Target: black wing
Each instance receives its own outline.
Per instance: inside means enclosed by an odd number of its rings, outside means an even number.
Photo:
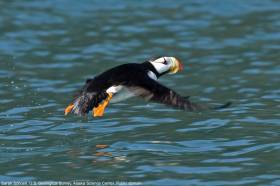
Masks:
[[[131,87],[131,90],[137,95],[143,97],[147,100],[149,100],[165,104],[173,107],[179,109],[189,111],[199,111],[211,109],[215,109],[224,108],[230,105],[230,103],[214,108],[209,107],[201,104],[192,103],[188,98],[184,98],[174,91],[162,85],[156,81],[150,78],[146,78],[142,80],[140,84],[139,82],[139,86],[133,87]]]

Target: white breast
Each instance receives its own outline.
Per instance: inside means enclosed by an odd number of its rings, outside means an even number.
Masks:
[[[113,93],[113,97],[111,101],[111,103],[114,103],[122,101],[135,96],[136,95],[131,92],[125,87],[121,85],[117,86],[113,86],[107,89],[106,92],[108,93],[110,93],[108,92]]]
[[[135,93],[131,92],[129,89],[124,86],[120,85],[116,86],[113,86],[107,89],[106,92],[109,93],[113,93],[113,97],[111,101],[111,103],[114,103],[122,101],[132,97],[136,96]],[[148,75],[151,79],[157,80],[157,76],[151,71],[150,72],[149,70]]]

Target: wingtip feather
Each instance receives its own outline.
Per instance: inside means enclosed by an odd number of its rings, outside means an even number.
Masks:
[[[232,101],[231,103],[230,101],[220,106],[214,107],[214,109],[221,109],[228,108],[231,104],[232,106]]]

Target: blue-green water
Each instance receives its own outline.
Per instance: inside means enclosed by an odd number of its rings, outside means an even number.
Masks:
[[[140,183],[145,185],[280,185],[280,37],[280,2],[276,0],[259,0],[243,1],[239,0],[165,1],[65,1],[50,1],[0,1],[0,178],[0,183],[7,181],[71,181],[75,180],[104,181],[127,181]],[[71,99],[74,92],[80,88],[85,80],[111,67],[127,62],[140,62],[157,55],[176,56],[184,62],[185,70],[175,75],[162,77],[160,81],[183,95],[190,95],[193,101],[208,104],[223,103],[230,100],[234,103],[230,108],[224,110],[199,113],[190,113],[171,109],[163,105],[145,102],[137,98],[109,106],[104,118],[64,116],[63,111]],[[103,149],[100,144],[107,145]]]

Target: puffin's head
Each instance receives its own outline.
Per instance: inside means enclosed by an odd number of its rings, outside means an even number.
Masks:
[[[160,76],[167,73],[172,74],[176,73],[183,70],[183,65],[177,58],[173,57],[157,57],[159,58],[149,60],[149,61],[154,67]]]

